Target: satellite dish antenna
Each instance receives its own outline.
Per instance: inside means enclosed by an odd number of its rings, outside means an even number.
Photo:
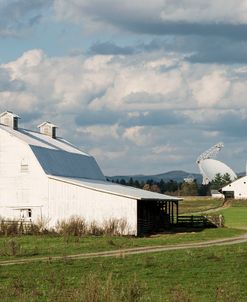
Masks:
[[[199,169],[203,177],[203,179],[202,184],[207,185],[209,182],[213,180],[216,174],[219,173],[223,175],[227,173],[230,175],[231,180],[233,180],[237,177],[234,171],[229,167],[225,164],[215,159],[217,155],[224,146],[223,142],[219,142],[204,152],[198,157],[196,162],[197,162]]]

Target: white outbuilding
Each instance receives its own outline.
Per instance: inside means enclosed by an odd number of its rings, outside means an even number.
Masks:
[[[247,198],[247,176],[244,176],[240,178],[225,186],[221,189],[221,191],[224,195],[226,198],[245,199]]]
[[[178,212],[179,198],[119,185],[107,181],[95,159],[87,153],[82,151],[67,141],[57,136],[57,126],[49,122],[45,122],[39,125],[39,132],[23,129],[18,126],[19,116],[11,112],[7,111],[0,115],[0,216],[12,219],[34,221],[42,219],[48,222],[49,227],[55,226],[58,220],[68,219],[72,216],[81,216],[89,223],[95,222],[99,225],[110,219],[121,219],[126,220],[128,228],[127,233],[133,235],[151,232],[175,223]]]

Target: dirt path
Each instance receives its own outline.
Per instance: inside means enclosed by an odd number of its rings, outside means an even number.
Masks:
[[[223,246],[236,244],[243,243],[247,242],[247,233],[237,237],[205,241],[201,242],[193,243],[181,244],[162,246],[156,246],[140,247],[132,248],[109,251],[90,253],[85,253],[73,255],[46,257],[31,258],[21,259],[8,260],[0,261],[0,266],[6,266],[20,264],[24,264],[36,262],[50,262],[58,260],[81,259],[97,258],[102,257],[123,257],[128,255],[139,254],[152,253],[169,251],[176,250],[191,249],[208,247],[215,246]]]
[[[225,201],[220,207],[212,208],[211,208],[207,210],[194,212],[192,213],[188,213],[188,215],[197,215],[204,214],[213,213],[218,211],[223,210],[230,207],[231,205],[231,203]]]

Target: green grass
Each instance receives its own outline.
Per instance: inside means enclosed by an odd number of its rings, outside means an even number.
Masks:
[[[69,260],[65,258],[61,261],[42,263],[34,263],[4,267],[0,267],[0,283],[1,301],[74,301],[97,302],[126,301],[183,302],[187,301],[196,302],[235,301],[242,302],[246,301],[247,293],[246,281],[247,277],[247,244],[229,246],[177,251],[168,251],[164,253],[144,254],[113,258],[104,258],[80,260]]]
[[[237,207],[233,207],[225,209],[219,212],[224,216],[225,220],[225,225],[230,228],[246,228],[247,230],[247,207],[239,206],[235,206]]]
[[[223,200],[221,199],[214,199],[210,197],[184,197],[184,200],[180,202],[179,207],[179,213],[182,214],[187,213],[202,212],[210,209],[219,207],[223,205]]]
[[[166,234],[141,238],[100,236],[74,237],[51,236],[47,235],[11,237],[0,237],[0,260],[16,259],[47,256],[47,262],[36,262],[27,264],[7,266],[0,266],[0,285],[1,301],[5,302],[20,301],[59,301],[110,302],[135,302],[139,301],[152,302],[174,301],[179,302],[219,302],[246,301],[247,293],[246,281],[247,277],[247,244],[174,251],[167,251],[162,253],[144,254],[128,256],[119,253],[118,257],[77,260],[68,259],[66,255],[73,254],[136,247],[156,245],[178,244],[236,236],[247,232],[243,230],[228,228],[221,228]],[[233,201],[231,207],[221,211],[228,227],[247,227],[247,201]],[[216,200],[192,200],[186,199],[184,209],[190,212],[220,206],[222,201]],[[48,258],[57,255],[65,256],[61,260],[53,261]]]
[[[174,244],[187,243],[236,236],[245,233],[245,231],[225,228],[219,228],[217,229],[210,229],[182,232],[167,234],[162,234],[149,237],[138,238],[132,237],[91,236],[78,238],[79,237],[70,237],[65,239],[61,236],[38,235],[13,237],[0,237],[0,259],[3,260],[15,258],[51,256],[75,254],[89,252],[93,252],[109,250],[113,250],[136,247]]]

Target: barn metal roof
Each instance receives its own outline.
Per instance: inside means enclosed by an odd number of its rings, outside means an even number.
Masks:
[[[49,178],[59,181],[71,184],[90,189],[114,195],[122,196],[137,200],[146,200],[175,201],[179,201],[183,199],[179,198],[162,194],[144,190],[132,187],[121,185],[106,181],[95,180],[83,179],[74,178],[60,177],[49,175]]]
[[[0,124],[0,129],[4,130],[29,145],[44,171],[48,176],[50,178],[79,186],[106,193],[126,197],[137,200],[145,200],[178,201],[182,199],[175,197],[130,187],[117,184],[106,181],[104,176],[97,163],[93,157],[77,148],[68,142],[60,138],[54,139],[41,133],[19,128],[18,131],[4,125]]]
[[[93,157],[81,154],[73,153],[61,150],[56,150],[30,145],[32,150],[46,174],[61,176],[81,178],[98,179],[105,180],[105,178],[99,167],[97,163]]]
[[[93,179],[106,180],[102,172],[94,158],[88,154],[80,150],[68,142],[60,138],[54,139],[46,135],[36,132],[24,129],[18,129],[18,131],[14,130],[11,128],[0,124],[0,128],[6,131],[29,145],[41,166],[46,174],[69,177],[73,177]]]

